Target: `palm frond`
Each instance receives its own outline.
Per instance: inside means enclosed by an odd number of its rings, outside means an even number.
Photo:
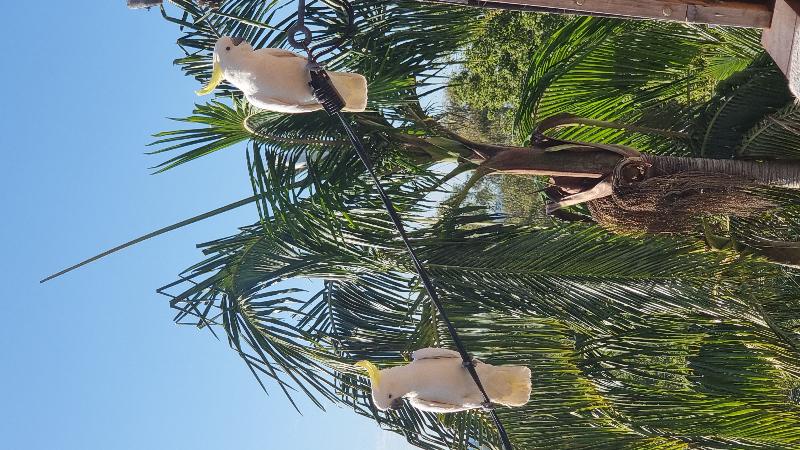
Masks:
[[[748,131],[737,149],[737,157],[752,159],[800,159],[800,104],[791,101],[787,106],[771,114],[767,114],[760,122]]]
[[[729,78],[718,86],[714,95],[700,114],[694,124],[694,137],[692,148],[694,154],[702,157],[723,159],[732,158],[741,152],[736,151],[742,143],[743,136],[766,115],[775,112],[791,101],[792,97],[782,73],[768,57],[762,57],[747,69]]]
[[[757,39],[756,32],[653,22],[622,21],[615,19],[575,18],[552,37],[546,47],[536,53],[523,84],[521,106],[517,113],[517,123],[521,136],[529,138],[537,121],[564,112],[594,119],[641,124],[657,124],[660,128],[676,131],[685,130],[694,115],[693,107],[703,99],[712,82],[723,76],[721,72],[749,64],[758,54],[753,46]],[[654,153],[681,154],[685,152],[678,143],[612,130],[582,128],[559,134],[563,138],[629,145]],[[705,54],[723,58],[709,67],[703,67]]]
[[[785,389],[762,381],[797,372],[800,367],[789,346],[762,322],[755,306],[742,301],[737,273],[760,273],[764,281],[777,277],[772,266],[745,259],[733,260],[725,253],[705,253],[694,243],[663,238],[642,240],[610,235],[596,228],[571,227],[546,230],[489,223],[491,216],[465,212],[433,224],[415,217],[412,236],[471,352],[493,364],[524,364],[533,368],[536,393],[526,408],[499,411],[515,442],[521,449],[544,444],[558,448],[681,448],[686,445],[723,446],[732,442],[746,442],[754,448],[797,444],[799,435],[789,425],[798,412],[782,411]],[[440,417],[405,408],[397,413],[381,414],[371,408],[364,381],[355,377],[346,362],[367,358],[383,366],[401,364],[419,345],[450,345],[414,278],[402,248],[378,204],[357,185],[348,200],[349,217],[314,204],[311,198],[268,218],[269,226],[255,225],[240,235],[206,245],[213,257],[187,273],[189,278],[209,277],[175,299],[183,317],[204,309],[210,300],[228,310],[227,333],[256,373],[278,375],[282,384],[303,383],[307,394],[352,406],[358,413],[373,417],[387,429],[400,430],[420,448],[480,448],[497,442],[492,430],[477,413]],[[279,288],[275,283],[298,277],[322,280],[322,288],[306,300],[288,303],[265,301],[258,295]],[[420,194],[402,190],[403,182],[389,186],[406,209],[419,202]],[[750,389],[748,397],[731,400],[732,394],[707,390],[727,386]],[[755,366],[742,370],[743,359],[724,359],[735,348]],[[280,311],[291,312],[295,320],[277,325]],[[775,417],[768,430],[752,425]],[[758,285],[746,291],[746,295],[760,295]],[[687,417],[707,417],[701,426]],[[333,377],[336,388],[330,390],[327,377]],[[254,302],[255,314],[246,308]]]
[[[162,172],[213,152],[225,149],[249,139],[251,135],[244,126],[245,122],[253,113],[252,108],[245,102],[234,100],[233,107],[217,101],[202,105],[196,105],[193,115],[188,117],[174,120],[182,122],[201,125],[199,127],[162,132],[155,134],[156,140],[149,145],[161,147],[149,154],[157,154],[179,150],[184,150],[181,154],[171,158],[155,166],[158,172]]]

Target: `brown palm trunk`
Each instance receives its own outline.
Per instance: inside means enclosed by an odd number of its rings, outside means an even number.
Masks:
[[[729,175],[740,178],[745,182],[752,182],[760,185],[800,189],[800,162],[768,161],[760,162],[740,160],[728,160],[680,157],[641,155],[643,159],[651,166],[651,176],[662,176],[688,172]]]
[[[575,144],[573,149],[555,150],[535,147],[531,148],[490,146],[495,155],[486,160],[481,166],[490,172],[525,175],[540,175],[562,177],[603,178],[614,173],[616,166],[624,159],[622,155],[600,148],[591,148],[592,144]],[[760,185],[800,189],[800,163],[783,161],[765,161],[761,162],[741,160],[680,157],[647,155],[638,155],[649,167],[647,178],[660,177],[685,173],[701,173],[727,175]],[[482,148],[475,148],[477,152]]]
[[[782,241],[762,239],[752,246],[756,253],[765,257],[771,261],[800,268],[800,242]]]
[[[521,148],[508,147],[489,159],[480,166],[488,171],[507,174],[530,175],[538,175],[562,177],[597,178],[602,178],[611,173],[622,159],[620,155],[604,150],[574,151],[570,150],[553,151],[543,148]]]
[[[579,143],[562,143],[546,148],[504,148],[483,162],[476,173],[491,173],[551,176],[563,195],[548,206],[548,211],[579,203],[588,202],[594,219],[611,228],[630,231],[675,232],[690,231],[696,227],[698,218],[712,214],[747,216],[764,212],[780,206],[784,201],[760,191],[761,187],[774,187],[800,189],[800,163],[780,161],[750,161],[642,155],[626,148]],[[770,245],[771,258],[793,264],[798,248],[776,248]],[[577,194],[567,189],[575,183],[565,176],[580,179],[587,188]]]

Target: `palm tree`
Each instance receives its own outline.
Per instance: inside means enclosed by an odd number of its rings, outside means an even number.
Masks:
[[[435,177],[401,176],[383,180],[414,229],[413,238],[471,352],[492,362],[526,364],[534,369],[535,395],[526,408],[499,411],[517,448],[585,448],[723,446],[737,442],[764,448],[792,448],[800,438],[795,425],[800,413],[788,398],[796,387],[800,368],[797,335],[790,331],[798,307],[796,291],[780,283],[797,278],[751,258],[733,258],[730,252],[703,252],[701,245],[690,240],[624,238],[582,224],[545,229],[499,225],[488,216],[467,210],[435,220],[425,216],[424,196],[438,184]],[[497,443],[489,421],[478,412],[441,417],[407,408],[383,414],[371,407],[365,382],[349,364],[367,358],[382,366],[401,364],[414,348],[449,345],[449,338],[419,286],[403,248],[369,185],[360,183],[345,190],[338,206],[312,198],[295,203],[282,199],[274,212],[236,235],[204,245],[208,258],[180,276],[181,290],[171,295],[180,322],[206,327],[222,326],[234,348],[257,376],[274,381],[285,393],[304,392],[322,407],[324,399],[350,406],[423,448],[476,448]],[[315,291],[298,298],[280,287],[283,279],[315,279]],[[257,180],[272,186],[291,182],[289,170],[284,177]],[[255,167],[265,165],[258,153],[252,155]]]
[[[732,48],[738,34],[658,24],[648,28],[596,19],[575,19],[553,37],[542,60],[559,62],[532,68],[523,103],[545,118],[569,110],[551,106],[579,96],[564,88],[593,73],[616,79],[616,71],[581,70],[592,65],[642,71],[637,84],[584,83],[587,95],[569,120],[594,125],[563,129],[528,126],[529,113],[520,113],[520,134],[529,133],[529,147],[498,146],[466,140],[441,125],[419,105],[420,94],[436,88],[446,59],[467,42],[480,11],[402,1],[357,2],[358,31],[328,62],[330,68],[355,70],[369,75],[373,111],[351,117],[375,158],[385,186],[398,205],[451,316],[474,354],[493,363],[527,364],[534,371],[534,395],[527,407],[498,411],[516,448],[718,448],[722,447],[793,448],[800,444],[798,297],[798,272],[722,246],[713,253],[695,238],[616,235],[596,226],[561,223],[549,228],[512,225],[476,209],[453,207],[432,215],[430,195],[444,190],[448,180],[468,170],[524,171],[595,179],[626,172],[620,166],[645,158],[627,147],[667,150],[644,160],[647,164],[670,163],[673,170],[652,177],[646,170],[635,182],[682,173],[690,166],[752,182],[742,193],[780,205],[793,198],[792,191],[766,187],[777,177],[796,181],[798,177],[769,162],[764,178],[753,177],[756,165],[672,159],[694,141],[671,145],[676,135],[695,136],[687,125],[713,121],[720,136],[734,135],[719,119],[737,120],[731,102],[715,100],[701,113],[674,114],[666,133],[642,133],[657,112],[690,110],[693,104],[667,101],[696,77],[676,77],[668,71],[683,63],[682,55]],[[215,101],[197,106],[193,115],[182,120],[196,127],[159,134],[158,152],[183,151],[158,167],[162,171],[240,142],[247,142],[247,162],[261,219],[232,236],[201,245],[208,258],[183,272],[177,281],[161,289],[178,311],[177,321],[224,334],[260,382],[268,379],[291,398],[301,392],[322,408],[328,402],[347,405],[423,448],[497,448],[496,432],[481,411],[439,416],[405,407],[397,412],[379,412],[370,403],[367,382],[351,363],[364,358],[383,366],[402,364],[412,350],[426,346],[448,346],[449,338],[420,286],[401,244],[345,137],[326,115],[284,116],[255,110],[224,85]],[[163,16],[181,26],[185,34],[177,42],[187,54],[177,62],[187,74],[204,81],[211,71],[208,53],[219,34],[238,34],[259,47],[283,45],[282,31],[294,19],[274,2],[230,0],[214,12],[185,0],[174,0],[183,13]],[[745,132],[753,156],[769,149],[769,143],[788,139],[781,130],[792,127],[794,110],[783,109],[778,122],[757,117]],[[309,16],[321,41],[343,32],[336,9],[312,1]],[[664,64],[647,69],[643,58],[631,58],[636,48],[651,56],[655,43],[679,43],[662,51]],[[756,228],[766,220],[753,215],[732,218],[729,233]],[[302,294],[283,285],[289,279],[312,279],[312,292]],[[638,44],[610,53],[609,47],[634,31]],[[446,175],[432,170],[441,161],[455,162]],[[750,63],[753,54],[730,57],[729,64]],[[576,133],[584,143],[593,132],[596,144],[571,143]],[[615,92],[629,103],[611,101]]]
[[[626,27],[604,32],[600,37],[572,31],[553,37],[548,50],[537,54],[524,83],[522,107],[517,116],[521,140],[530,139],[535,132],[535,117],[545,117],[544,123],[561,124],[571,120],[559,120],[559,113],[566,111],[595,119],[571,121],[594,126],[599,120],[637,123],[633,127],[586,126],[562,128],[551,134],[556,138],[633,146],[650,154],[681,157],[677,169],[705,173],[717,171],[704,168],[705,164],[746,165],[753,170],[763,169],[761,162],[797,160],[796,104],[781,73],[759,46],[758,32],[744,29],[726,30],[667,25],[654,28],[648,23],[629,23]],[[796,265],[800,262],[800,252],[796,243],[796,198],[793,192],[755,189],[752,195],[724,188],[728,181],[680,186],[679,175],[655,190],[672,192],[672,199],[654,196],[644,188],[628,189],[628,200],[623,187],[614,197],[589,202],[589,209],[597,221],[612,229],[628,231],[697,231],[697,216],[736,212],[738,216],[723,220],[711,219],[716,225],[702,227],[702,238],[713,248],[726,247],[759,254],[777,262]],[[709,48],[693,46],[695,32],[705,41],[730,43]],[[692,190],[705,187],[708,201],[694,202]],[[721,82],[713,92],[706,80]],[[553,61],[547,55],[558,51],[561,59]],[[728,208],[728,202],[740,202],[741,208]],[[667,133],[649,129],[656,124]],[[772,209],[768,214],[757,212],[760,208]],[[752,181],[752,171],[742,178]],[[642,194],[650,199],[641,202]]]

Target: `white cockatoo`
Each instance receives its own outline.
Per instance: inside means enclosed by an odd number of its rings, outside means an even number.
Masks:
[[[207,85],[196,94],[203,95],[211,93],[222,81],[226,80],[241,91],[253,106],[265,110],[284,113],[303,113],[322,109],[322,105],[315,99],[309,86],[310,76],[306,58],[287,50],[275,48],[253,49],[251,45],[240,38],[222,37],[216,42],[213,54],[213,70],[211,79]],[[365,110],[367,99],[367,81],[362,75],[354,73],[327,72],[346,105],[343,111],[358,112]]]
[[[368,361],[361,361],[355,364],[367,371],[371,382],[373,402],[379,410],[395,409],[401,406],[403,397],[407,399],[412,406],[420,410],[438,413],[449,413],[484,407],[484,398],[468,371],[463,365],[463,360],[458,352],[440,348],[423,348],[412,353],[412,362],[407,365],[394,367],[381,370]],[[523,406],[529,401],[531,390],[531,370],[526,366],[494,366],[475,360],[475,367],[482,384],[492,403],[513,407]]]

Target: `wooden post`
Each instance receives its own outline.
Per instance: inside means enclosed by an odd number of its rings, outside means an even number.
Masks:
[[[772,9],[766,0],[735,1],[715,0],[490,0],[486,1],[476,0],[437,0],[449,3],[473,6],[494,7],[514,6],[556,12],[579,14],[667,20],[685,22],[765,28],[770,26],[772,19]]]
[[[163,4],[163,0],[127,0],[128,7],[131,9],[136,9],[149,8],[154,6],[158,6]],[[203,7],[208,7],[214,9],[218,8],[220,6],[221,0],[196,0],[197,5]]]
[[[778,66],[787,76],[790,88],[795,97],[800,97],[800,0],[775,0],[774,20],[770,27],[764,31],[762,38],[762,44],[775,61]]]
[[[148,8],[161,5],[163,0],[127,0],[127,4],[128,8],[133,9],[137,9]]]

